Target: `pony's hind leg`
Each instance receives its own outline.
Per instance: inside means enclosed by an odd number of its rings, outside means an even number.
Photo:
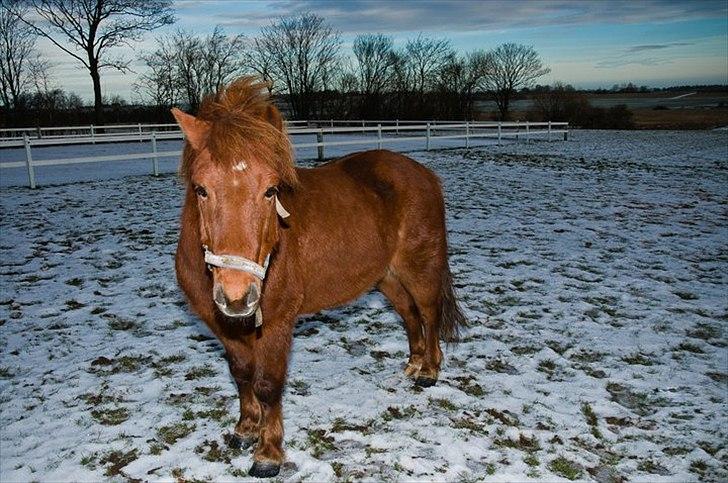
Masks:
[[[420,269],[402,273],[399,277],[404,288],[414,302],[419,319],[422,325],[424,349],[422,353],[422,363],[415,381],[417,385],[428,387],[434,385],[438,379],[442,356],[439,340],[441,321],[441,284],[442,276],[440,268],[434,260],[430,266],[415,265]]]
[[[392,304],[397,313],[402,317],[405,326],[409,344],[410,354],[408,362],[405,369],[405,374],[409,377],[417,379],[423,363],[423,358],[425,351],[425,342],[423,336],[423,328],[415,301],[402,284],[392,272],[389,272],[379,283],[377,287],[387,298]]]

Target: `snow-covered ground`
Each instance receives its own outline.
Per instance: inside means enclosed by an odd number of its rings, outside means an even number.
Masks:
[[[352,305],[302,319],[297,328],[284,407],[288,461],[279,477],[284,480],[376,480],[493,481],[578,479],[603,481],[725,481],[728,477],[727,421],[728,363],[728,164],[725,132],[575,132],[569,141],[410,153],[442,176],[447,199],[452,265],[461,299],[472,322],[463,342],[448,348],[440,382],[432,388],[417,388],[402,374],[408,346],[402,325],[383,297],[373,291]],[[177,237],[181,187],[174,173],[41,187],[34,192],[20,186],[0,189],[0,481],[197,480],[244,480],[251,453],[229,449],[224,442],[238,416],[237,395],[217,341],[187,310],[174,280],[172,257]]]

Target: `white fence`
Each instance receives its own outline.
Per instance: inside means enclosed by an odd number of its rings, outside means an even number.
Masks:
[[[549,141],[562,134],[564,140],[568,139],[568,122],[467,122],[453,123],[431,122],[387,121],[389,125],[378,122],[376,126],[367,125],[372,121],[330,121],[305,121],[310,125],[316,125],[320,127],[307,127],[289,126],[288,133],[293,138],[292,145],[296,148],[317,148],[318,160],[324,160],[326,147],[336,146],[375,145],[381,149],[385,143],[409,141],[424,141],[424,149],[430,150],[433,140],[452,139],[463,139],[465,148],[470,147],[471,140],[486,138],[497,140],[498,144],[507,139],[523,139],[527,141],[534,137],[542,137]],[[93,126],[90,133],[64,136],[32,138],[25,132],[22,139],[4,140],[0,143],[0,148],[25,146],[25,161],[0,162],[0,169],[19,168],[26,167],[28,177],[28,186],[36,188],[35,167],[44,166],[147,159],[151,160],[151,174],[159,175],[159,158],[180,157],[182,150],[158,151],[157,140],[182,139],[183,135],[179,130],[173,131],[140,130],[133,133],[114,134],[108,133],[94,136]],[[133,141],[151,142],[151,152],[113,155],[33,160],[31,147],[64,144],[86,144],[98,142],[127,142]],[[324,140],[326,135],[363,134],[362,139]],[[296,142],[296,135],[316,135],[316,142]],[[335,123],[356,123],[356,126],[335,127]],[[145,125],[163,127],[177,125]]]

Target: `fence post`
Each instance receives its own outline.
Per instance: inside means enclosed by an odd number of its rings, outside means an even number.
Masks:
[[[382,128],[381,124],[377,124],[378,132],[378,149],[382,149]]]
[[[365,122],[366,121],[362,120],[362,134],[365,134]]]
[[[568,122],[564,127],[564,141],[568,141]]]
[[[36,131],[37,129],[37,139],[41,139],[42,137],[42,132],[40,126],[37,126]]]
[[[502,131],[502,124],[499,120],[498,125],[498,143],[496,143],[500,146],[501,145]]]
[[[91,126],[90,124],[90,129],[92,144],[95,144],[95,129],[93,123]]]
[[[530,143],[531,139],[530,140],[529,121],[526,121],[526,142],[529,143]]]
[[[548,122],[548,139],[549,143],[551,141],[551,137],[552,125],[550,119]]]
[[[139,142],[143,142],[142,128],[141,123],[138,123],[138,124]]]
[[[516,133],[515,138],[517,142],[519,140],[520,132],[520,120],[516,120]]]
[[[399,121],[400,120],[396,119],[396,134],[399,135]]]
[[[323,129],[320,128],[317,134],[318,152],[318,158],[319,162],[324,160],[324,155],[323,134]]]
[[[23,135],[26,154],[26,163],[28,175],[28,179],[29,185],[32,190],[36,188],[34,169],[32,163],[32,159],[30,141],[26,132]]]
[[[428,151],[430,150],[430,146],[431,130],[430,124],[428,121],[427,125],[426,136],[426,150]]]
[[[469,122],[466,121],[466,139],[465,137],[466,142],[465,147],[468,148],[470,147],[470,140],[469,136],[470,136]]]
[[[151,135],[151,139],[153,154],[153,173],[154,177],[159,175],[158,162],[157,147],[156,136],[156,132],[152,131]]]
[[[334,126],[334,121],[332,118],[330,121],[330,127],[333,128]]]

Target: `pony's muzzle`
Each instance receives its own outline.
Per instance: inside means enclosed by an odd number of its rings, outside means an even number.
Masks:
[[[214,301],[223,314],[230,317],[248,317],[253,315],[258,308],[260,301],[260,290],[257,283],[252,283],[244,294],[240,297],[234,300],[230,300],[221,284],[215,284],[213,291],[213,297]]]

